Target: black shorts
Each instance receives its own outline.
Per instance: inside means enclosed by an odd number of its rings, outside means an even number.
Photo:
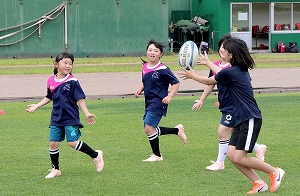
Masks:
[[[236,125],[233,129],[229,145],[235,146],[237,150],[244,150],[249,153],[251,153],[257,140],[258,136],[259,135],[262,123],[262,119],[254,118],[253,118]]]

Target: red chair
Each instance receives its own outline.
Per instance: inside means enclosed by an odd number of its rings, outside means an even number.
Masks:
[[[281,31],[282,29],[282,25],[280,24],[275,24],[274,26],[274,30],[277,31]]]
[[[258,25],[254,25],[256,26],[252,26],[252,37],[255,37],[256,34],[260,32],[259,27]]]
[[[269,31],[269,26],[265,25],[262,29],[261,33],[268,33]]]
[[[291,30],[291,28],[290,24],[282,24],[282,30]]]

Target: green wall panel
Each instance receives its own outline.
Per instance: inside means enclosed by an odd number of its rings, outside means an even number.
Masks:
[[[212,19],[211,21],[212,35],[211,39],[212,45],[210,46],[214,49],[218,49],[217,43],[218,45],[218,41],[222,35],[230,31],[230,19],[229,21],[230,15],[229,11],[230,9],[230,5],[227,1],[217,0],[194,0],[193,3],[193,14],[197,14],[199,13],[203,15],[213,13]]]
[[[116,44],[117,33],[116,30],[117,24],[116,5],[115,1],[89,1],[89,3],[85,3],[84,1],[74,1],[68,5],[68,24],[69,28],[68,37],[69,44],[68,45],[69,50],[71,50],[79,56],[93,56],[101,53],[102,55],[114,53]]]
[[[144,54],[147,41],[151,38],[167,43],[168,37],[169,10],[167,1],[161,0],[138,0],[70,0],[66,1],[67,11],[67,20],[65,20],[64,11],[53,20],[48,20],[41,26],[40,31],[36,31],[26,39],[10,46],[2,46],[5,44],[21,39],[36,29],[37,26],[24,31],[25,25],[12,30],[0,31],[0,36],[4,36],[10,33],[18,31],[23,29],[23,31],[9,38],[0,40],[0,57],[5,58],[37,57],[52,56],[63,50],[67,50],[72,52],[77,56],[81,57],[88,56],[119,56],[140,55]],[[59,5],[65,2],[61,0],[17,0],[13,1],[9,0],[0,0],[0,29],[2,29],[34,20],[38,19]],[[65,47],[65,24],[67,24],[67,44]]]
[[[271,47],[271,49],[277,47],[278,40],[279,41],[283,41],[287,47],[289,46],[289,42],[297,42],[299,46],[300,43],[299,34],[293,33],[289,33],[291,34],[272,34],[271,43],[270,49]]]
[[[172,11],[181,10],[191,10],[193,7],[193,3],[192,5],[193,0],[167,0],[169,9],[168,14],[170,20],[171,18],[171,13]]]
[[[60,51],[67,50],[73,52],[77,57],[96,56],[115,56],[144,55],[147,41],[151,38],[167,43],[168,41],[168,29],[170,21],[170,15],[173,10],[191,10],[192,16],[213,13],[211,22],[213,38],[212,40],[212,48],[216,50],[218,41],[223,34],[230,31],[230,3],[235,2],[271,2],[255,0],[250,1],[242,0],[148,0],[66,0],[68,1],[58,0],[0,0],[0,37],[16,32],[21,31],[10,38],[0,39],[0,58],[43,57],[55,56]],[[63,12],[58,15],[54,15],[40,26],[39,30],[37,25],[26,30],[26,25],[16,28],[3,30],[3,29],[38,19],[42,19],[41,17],[49,12],[65,1],[67,9],[67,20],[65,20],[65,13]],[[290,40],[294,42],[299,34],[272,34],[272,46],[280,40],[287,42],[284,38],[294,38]],[[67,40],[65,40],[65,24],[67,24]],[[18,43],[7,46],[3,45],[14,42]],[[272,2],[282,2],[282,0],[273,0]],[[18,42],[18,41],[29,35],[28,38]],[[300,2],[300,0],[296,0],[292,2]]]
[[[0,57],[14,58],[23,57],[28,57],[51,56],[62,50],[64,45],[63,44],[64,37],[63,36],[64,29],[63,27],[64,21],[63,12],[54,19],[50,19],[43,23],[41,23],[40,30],[38,30],[38,25],[33,25],[36,21],[20,27],[5,31],[0,31],[0,36],[1,36],[20,31],[19,33],[6,39],[1,39],[0,44],[5,44],[16,43],[8,46],[0,46]],[[14,1],[4,0],[0,0],[1,5],[6,5],[0,7],[0,29],[14,26],[30,22],[36,20],[41,19],[40,17],[48,13],[62,3],[63,1],[38,0],[32,1],[22,1],[18,0]],[[52,15],[53,17],[57,15]],[[28,38],[24,38],[28,36]]]
[[[266,3],[275,2],[300,2],[300,0],[291,0],[293,1],[287,0],[224,0],[224,2],[232,2],[230,3],[235,2],[242,2],[255,3],[262,2],[260,3],[264,3],[268,2]]]

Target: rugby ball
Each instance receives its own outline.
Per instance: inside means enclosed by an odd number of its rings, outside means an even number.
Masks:
[[[199,54],[198,53],[198,48],[196,44],[192,41],[186,41],[181,47],[178,54],[178,58],[180,67],[185,68],[183,69],[189,70],[188,66],[189,64],[192,68],[193,67],[197,64]]]

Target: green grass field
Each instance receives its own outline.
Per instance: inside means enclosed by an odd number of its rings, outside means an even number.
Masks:
[[[141,68],[141,62],[140,57],[114,57],[92,58],[75,58],[74,67],[74,73],[88,73],[111,72],[122,72],[126,71],[131,72],[140,72]],[[0,59],[0,75],[30,74],[48,74],[52,73],[53,69],[53,58],[44,58],[40,59]],[[291,53],[260,53],[258,54],[252,54],[253,57],[256,63],[256,68],[276,68],[299,67],[299,61],[300,59],[299,54]],[[178,63],[178,58],[177,54],[172,54],[168,55],[164,55],[161,60],[174,71],[180,70]],[[216,60],[220,58],[215,52],[211,52],[209,56],[210,60]],[[198,70],[204,70],[208,68],[205,66],[196,66],[195,69]],[[146,60],[146,56],[142,58]]]
[[[246,191],[251,190],[251,182],[234,167],[227,158],[225,165],[226,169],[220,172],[209,172],[204,169],[210,164],[209,160],[215,160],[217,155],[217,127],[221,116],[219,110],[213,105],[217,98],[214,94],[208,98],[202,111],[195,112],[191,109],[195,96],[178,96],[173,99],[170,105],[167,117],[162,119],[160,125],[173,127],[179,123],[184,123],[189,142],[184,146],[176,136],[160,136],[161,151],[165,161],[153,163],[146,163],[141,161],[151,155],[150,147],[143,130],[142,114],[143,116],[144,98],[122,98],[98,100],[87,100],[87,104],[91,112],[97,116],[97,125],[89,125],[83,120],[85,127],[81,139],[96,149],[104,150],[105,167],[102,173],[97,173],[94,165],[89,157],[67,146],[66,141],[60,144],[60,164],[63,176],[53,179],[44,179],[50,167],[50,160],[48,152],[48,128],[51,109],[51,104],[47,105],[33,113],[25,112],[26,105],[33,102],[0,102],[0,108],[7,113],[0,115],[1,142],[0,195],[126,195],[244,195]],[[282,93],[280,94],[256,94],[256,98],[264,117],[262,130],[258,142],[267,144],[266,162],[284,169],[286,174],[281,186],[275,194],[267,192],[261,195],[299,195],[298,187],[300,183],[298,167],[300,147],[299,140],[300,93]],[[261,177],[269,182],[266,174],[260,173]]]

